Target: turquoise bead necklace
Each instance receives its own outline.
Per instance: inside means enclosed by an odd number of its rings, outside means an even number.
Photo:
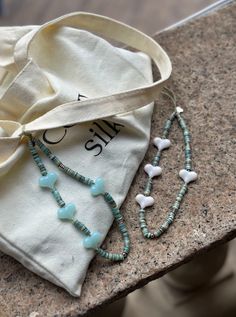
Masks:
[[[39,186],[41,187],[48,188],[51,192],[59,207],[57,214],[58,219],[71,222],[80,233],[84,234],[83,245],[85,249],[94,249],[96,253],[103,257],[112,261],[123,261],[127,256],[130,250],[130,241],[128,232],[121,213],[116,203],[110,194],[105,191],[104,181],[103,178],[97,178],[95,181],[89,178],[83,176],[77,172],[63,164],[56,155],[53,154],[38,138],[34,137],[30,134],[25,134],[28,141],[28,146],[34,160],[40,171],[41,175],[39,179]],[[36,149],[36,145],[60,170],[80,183],[89,186],[92,196],[96,197],[102,195],[105,201],[109,206],[116,222],[117,222],[120,231],[124,242],[123,251],[122,253],[111,253],[99,247],[102,241],[102,234],[99,232],[92,232],[81,222],[75,218],[76,210],[75,204],[71,203],[66,204],[62,198],[55,184],[58,178],[57,172],[48,172]]]
[[[171,99],[175,107],[175,111],[174,111],[166,122],[164,126],[162,137],[158,137],[154,138],[153,143],[157,148],[157,152],[151,164],[146,164],[143,170],[147,173],[148,177],[145,188],[143,194],[138,194],[136,197],[136,202],[140,205],[139,216],[139,221],[140,227],[144,237],[150,239],[157,238],[167,231],[170,226],[173,222],[178,211],[181,203],[188,189],[188,184],[193,181],[197,180],[197,173],[192,170],[192,155],[190,145],[190,134],[185,122],[180,113],[184,112],[181,107],[176,107],[176,99],[174,93],[165,87],[162,93]],[[162,169],[159,164],[161,158],[161,154],[163,150],[168,149],[171,144],[170,140],[167,138],[169,134],[172,124],[176,118],[183,133],[184,138],[185,154],[185,168],[180,171],[179,175],[185,183],[181,187],[179,192],[174,203],[170,209],[168,213],[167,217],[163,224],[158,229],[153,232],[149,231],[145,215],[145,208],[154,205],[154,198],[150,196],[152,189],[152,181],[153,177],[161,175]]]

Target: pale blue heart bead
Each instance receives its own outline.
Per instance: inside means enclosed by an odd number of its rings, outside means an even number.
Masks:
[[[85,248],[90,249],[95,249],[99,246],[102,241],[102,236],[100,232],[95,232],[93,233],[89,236],[83,239],[83,244]]]
[[[91,194],[94,196],[103,195],[105,193],[104,186],[104,182],[103,178],[98,178],[94,181],[96,182],[91,186],[90,190],[91,188]]]
[[[72,203],[68,203],[70,204],[66,204],[65,206],[58,209],[58,218],[62,220],[72,220],[76,212],[76,208],[74,204]]]
[[[49,172],[47,175],[43,176],[42,175],[39,179],[39,183],[40,187],[44,187],[48,188],[53,189],[58,177],[58,175],[54,172]]]

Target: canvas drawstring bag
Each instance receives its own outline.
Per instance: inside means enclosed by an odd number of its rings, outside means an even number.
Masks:
[[[26,143],[22,135],[27,132],[37,136],[41,140],[68,166],[91,178],[102,177],[106,180],[107,187],[119,206],[124,201],[132,180],[148,148],[153,101],[157,98],[162,86],[171,74],[171,63],[166,53],[153,39],[131,27],[106,17],[85,13],[72,13],[49,22],[41,26],[1,27],[0,38],[0,222],[0,250],[13,257],[30,270],[44,278],[64,288],[74,296],[79,296],[89,263],[94,256],[94,252],[83,247],[82,238],[73,227],[56,218],[56,203],[48,193],[38,186],[39,173],[28,150]],[[58,188],[66,201],[73,201],[77,207],[77,218],[84,223],[93,231],[100,231],[105,238],[114,218],[102,198],[93,198],[86,187],[78,184],[64,174],[59,173]],[[152,76],[151,57],[160,71],[160,79],[153,83]],[[135,52],[117,47],[109,43],[107,39],[115,40],[135,49],[140,52]],[[44,157],[48,170],[56,170],[51,162]]]

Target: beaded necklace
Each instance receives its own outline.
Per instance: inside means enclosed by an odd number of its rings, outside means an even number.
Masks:
[[[84,234],[83,245],[86,249],[94,249],[96,253],[103,257],[112,261],[123,261],[127,256],[130,250],[130,241],[126,226],[123,220],[123,217],[116,203],[110,194],[105,191],[104,181],[103,178],[97,178],[95,181],[89,178],[83,176],[77,172],[63,164],[56,155],[55,155],[38,139],[30,134],[25,134],[28,139],[28,146],[34,160],[39,169],[42,176],[39,179],[39,186],[50,189],[51,192],[59,207],[57,214],[58,219],[71,222],[78,231]],[[102,195],[105,201],[109,206],[116,222],[117,223],[123,239],[124,245],[122,253],[111,253],[99,247],[102,241],[102,236],[100,232],[92,232],[81,222],[77,219],[75,219],[76,207],[73,203],[65,203],[55,185],[58,178],[57,172],[48,172],[39,155],[36,149],[36,144],[44,154],[62,171],[77,181],[90,187],[91,194],[95,197],[101,195]]]
[[[138,194],[136,197],[136,202],[140,205],[139,216],[139,221],[140,227],[144,237],[149,239],[153,239],[158,237],[168,230],[169,226],[172,224],[179,209],[181,203],[187,191],[189,183],[197,179],[197,173],[192,170],[192,157],[190,145],[190,134],[185,122],[179,113],[183,112],[182,108],[176,106],[176,100],[175,96],[172,91],[166,88],[165,87],[162,93],[171,99],[175,107],[175,111],[174,111],[166,122],[164,126],[162,137],[158,137],[154,138],[153,142],[155,147],[157,148],[157,152],[151,164],[146,164],[143,170],[147,173],[148,177],[143,194]],[[162,169],[159,164],[161,158],[161,154],[163,150],[168,149],[171,143],[168,138],[171,126],[176,118],[183,133],[184,138],[185,154],[185,164],[184,169],[180,170],[179,174],[180,178],[184,181],[184,184],[182,185],[174,203],[170,209],[166,219],[162,225],[155,231],[151,233],[148,229],[147,224],[145,216],[145,208],[154,205],[154,198],[150,196],[152,189],[152,181],[153,177],[161,175]]]
[[[101,256],[112,261],[123,261],[129,253],[130,249],[130,241],[128,232],[121,213],[116,203],[110,194],[105,191],[104,180],[100,177],[94,180],[84,176],[63,164],[58,157],[51,152],[38,138],[34,137],[30,134],[25,134],[28,140],[28,146],[32,156],[41,173],[39,180],[39,186],[50,190],[59,207],[57,214],[58,219],[71,222],[78,231],[84,234],[83,245],[86,249],[92,249]],[[164,88],[163,94],[169,97],[174,104],[175,110],[166,122],[164,126],[162,137],[157,137],[152,141],[158,150],[151,164],[146,164],[144,169],[148,176],[147,182],[144,190],[144,194],[138,194],[135,199],[140,206],[139,215],[140,227],[145,238],[153,239],[158,237],[166,231],[173,222],[184,196],[187,191],[189,183],[197,179],[197,173],[192,170],[192,158],[190,144],[190,135],[185,122],[180,113],[184,111],[180,107],[176,107],[176,100],[174,95],[169,89]],[[92,196],[96,197],[102,195],[105,201],[109,206],[121,233],[124,244],[122,253],[111,253],[99,247],[102,241],[102,234],[99,232],[92,232],[81,222],[77,219],[75,219],[76,207],[73,203],[65,203],[55,185],[59,176],[54,172],[48,172],[36,149],[36,144],[42,152],[63,172],[80,183],[89,186]],[[153,177],[161,175],[162,169],[159,165],[162,151],[169,148],[170,144],[168,137],[172,124],[176,118],[183,133],[185,148],[185,168],[180,171],[179,175],[184,182],[176,198],[175,202],[170,209],[166,220],[155,232],[150,232],[147,227],[147,223],[145,217],[145,208],[154,205],[154,200],[150,195],[152,188],[152,181]]]

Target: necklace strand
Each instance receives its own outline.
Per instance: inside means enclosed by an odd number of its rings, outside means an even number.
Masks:
[[[190,134],[185,122],[180,113],[184,111],[179,107],[176,107],[176,102],[174,94],[168,89],[164,87],[163,94],[168,96],[171,99],[175,106],[175,110],[167,120],[164,126],[163,132],[161,138],[158,137],[154,138],[153,143],[157,148],[157,152],[152,161],[152,164],[146,164],[143,170],[147,173],[148,177],[144,190],[144,194],[138,194],[136,197],[136,202],[140,205],[139,216],[139,224],[144,237],[150,239],[159,238],[163,233],[167,231],[170,226],[173,222],[178,211],[181,203],[188,189],[188,184],[193,181],[197,180],[197,173],[192,170],[192,156],[190,144]],[[185,156],[185,162],[184,166],[185,168],[180,171],[179,175],[185,183],[181,187],[177,195],[174,203],[171,207],[167,215],[166,219],[158,229],[152,232],[149,231],[147,224],[145,213],[145,208],[154,205],[154,199],[150,195],[152,190],[153,180],[152,182],[153,177],[161,175],[162,171],[161,167],[159,165],[161,158],[161,154],[163,150],[168,149],[171,144],[168,138],[171,126],[176,118],[183,133],[184,138]]]
[[[40,140],[30,135],[26,135],[28,138],[28,146],[34,160],[39,169],[42,176],[39,178],[39,186],[49,188],[59,207],[57,215],[60,220],[66,220],[71,222],[77,230],[85,235],[83,242],[84,247],[88,249],[94,249],[96,253],[103,257],[112,261],[123,261],[127,256],[130,250],[130,241],[128,232],[121,213],[116,203],[110,194],[104,190],[104,180],[101,178],[97,178],[94,182],[92,179],[85,177],[62,163],[57,156],[52,153]],[[66,204],[62,198],[58,190],[55,185],[58,177],[55,172],[48,172],[36,149],[36,144],[46,156],[62,171],[77,181],[90,187],[91,194],[94,196],[102,195],[105,201],[109,206],[121,233],[124,242],[123,253],[111,253],[97,246],[101,245],[102,236],[100,232],[95,232],[91,233],[89,229],[84,224],[74,217],[77,209],[73,203]]]

